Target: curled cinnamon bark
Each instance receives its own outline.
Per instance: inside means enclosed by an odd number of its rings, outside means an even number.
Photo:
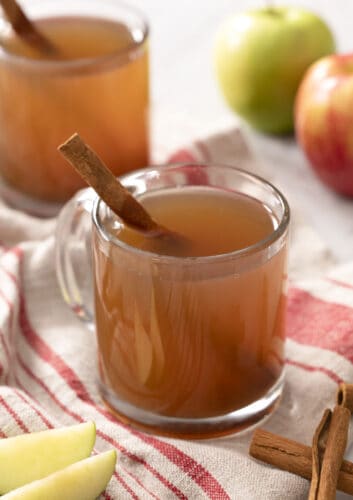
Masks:
[[[249,452],[252,457],[272,465],[280,469],[293,473],[309,480],[312,478],[312,448],[297,442],[258,428],[254,433]],[[343,460],[338,474],[337,489],[353,496],[353,463],[345,460]]]
[[[314,434],[312,445],[312,472],[311,485],[308,500],[317,500],[318,496],[321,472],[323,456],[324,455],[327,439],[327,435],[332,416],[332,413],[328,408],[324,413],[322,418]]]
[[[342,406],[343,406],[349,409],[352,414],[353,412],[353,384],[341,383],[338,388],[336,396],[336,404]]]
[[[336,493],[338,477],[347,443],[347,437],[351,414],[349,410],[342,406],[336,406],[333,411],[329,422],[323,426],[321,438],[326,445],[323,452],[322,464],[321,468],[317,494],[314,498],[316,500],[336,500]]]
[[[344,453],[346,448],[348,432],[351,416],[353,412],[353,384],[341,383],[338,389],[336,397],[336,405],[333,411],[326,409],[314,435],[311,449],[301,444],[262,430],[255,431],[249,452],[253,457],[311,480],[311,485],[308,500],[335,500],[337,488],[353,496],[353,463],[343,460]]]

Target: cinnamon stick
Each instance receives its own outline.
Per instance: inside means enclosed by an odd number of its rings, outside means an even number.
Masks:
[[[259,429],[254,432],[249,452],[252,457],[267,463],[283,470],[293,473],[309,480],[312,478],[312,448],[297,442],[269,432]],[[343,460],[338,474],[337,489],[353,496],[353,463],[345,460]]]
[[[7,18],[16,34],[26,42],[40,52],[50,55],[57,55],[57,49],[51,41],[39,31],[33,22],[31,22],[17,2],[14,0],[0,0],[0,3]]]
[[[325,426],[322,431],[323,435],[323,441],[326,441],[326,433],[327,435],[327,441],[323,456],[317,495],[314,500],[335,500],[336,496],[337,483],[338,477],[347,443],[347,437],[351,414],[349,410],[342,406],[335,406],[328,426]]]
[[[336,396],[336,404],[345,407],[349,409],[352,414],[353,412],[353,384],[341,383],[338,388]]]
[[[311,485],[308,500],[317,500],[318,496],[321,472],[322,465],[322,461],[326,445],[327,439],[327,432],[331,421],[332,413],[330,409],[326,409],[320,422],[314,434],[312,445],[312,474]]]
[[[69,162],[83,178],[98,194],[111,209],[125,222],[136,229],[146,232],[160,232],[160,226],[155,222],[144,208],[117,179],[92,149],[87,146],[77,133],[75,134],[59,147],[59,150]]]
[[[149,250],[161,254],[179,256],[186,255],[191,247],[191,242],[188,238],[157,223],[149,214],[138,200],[132,196],[129,192],[112,173],[94,151],[87,146],[77,133],[76,133],[57,149],[62,153],[62,154],[81,176],[97,193],[111,210],[122,219],[122,221],[136,230],[143,232],[145,236],[150,238],[149,243]]]

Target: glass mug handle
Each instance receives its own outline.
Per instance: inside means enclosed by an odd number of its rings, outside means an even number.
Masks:
[[[68,202],[59,214],[56,230],[56,273],[61,292],[65,301],[73,311],[86,325],[89,329],[93,331],[94,323],[92,288],[91,237],[91,214],[94,201],[97,196],[93,189],[88,188],[80,191]]]

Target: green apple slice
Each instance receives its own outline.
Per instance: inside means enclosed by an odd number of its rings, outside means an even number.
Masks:
[[[96,433],[93,421],[73,426],[26,434],[0,440],[0,494],[6,493],[25,484],[44,477],[73,463],[81,460],[90,456],[94,445]]]
[[[94,456],[73,464],[44,478],[25,485],[4,495],[0,500],[95,500],[105,489],[114,471],[115,467],[117,455],[115,449],[110,451]]]

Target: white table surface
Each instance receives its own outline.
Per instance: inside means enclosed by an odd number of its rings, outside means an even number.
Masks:
[[[264,2],[253,0],[130,0],[145,13],[151,25],[151,83],[153,106],[153,138],[161,160],[165,151],[187,143],[193,138],[202,136],[237,124],[237,118],[226,107],[219,92],[212,69],[212,46],[215,34],[221,22],[232,13],[260,5]],[[353,202],[339,197],[331,192],[318,181],[308,166],[293,138],[282,139],[263,136],[245,128],[245,134],[255,154],[264,161],[277,163],[281,186],[288,186],[295,195],[296,201],[306,219],[317,231],[338,262],[350,259],[353,255]],[[334,32],[339,52],[353,51],[353,42],[351,21],[353,17],[353,3],[348,0],[297,0],[294,4],[305,6],[321,15],[329,24]],[[285,4],[278,1],[274,4]]]
[[[151,81],[153,108],[153,138],[161,160],[166,152],[193,139],[237,124],[237,119],[226,107],[219,93],[212,69],[212,45],[215,33],[221,22],[232,13],[261,5],[261,0],[130,0],[147,14],[151,29]],[[293,138],[282,139],[263,136],[245,128],[245,135],[256,155],[265,162],[277,162],[281,186],[288,186],[308,223],[315,229],[329,249],[337,262],[343,262],[353,257],[353,200],[342,199],[328,190],[315,178]],[[293,4],[307,7],[318,13],[329,23],[335,36],[339,53],[353,50],[352,24],[353,14],[353,3],[348,0],[296,0]],[[340,500],[352,498],[342,494],[336,494]],[[353,454],[350,449],[348,456],[353,460]],[[277,0],[276,4],[286,4]]]

